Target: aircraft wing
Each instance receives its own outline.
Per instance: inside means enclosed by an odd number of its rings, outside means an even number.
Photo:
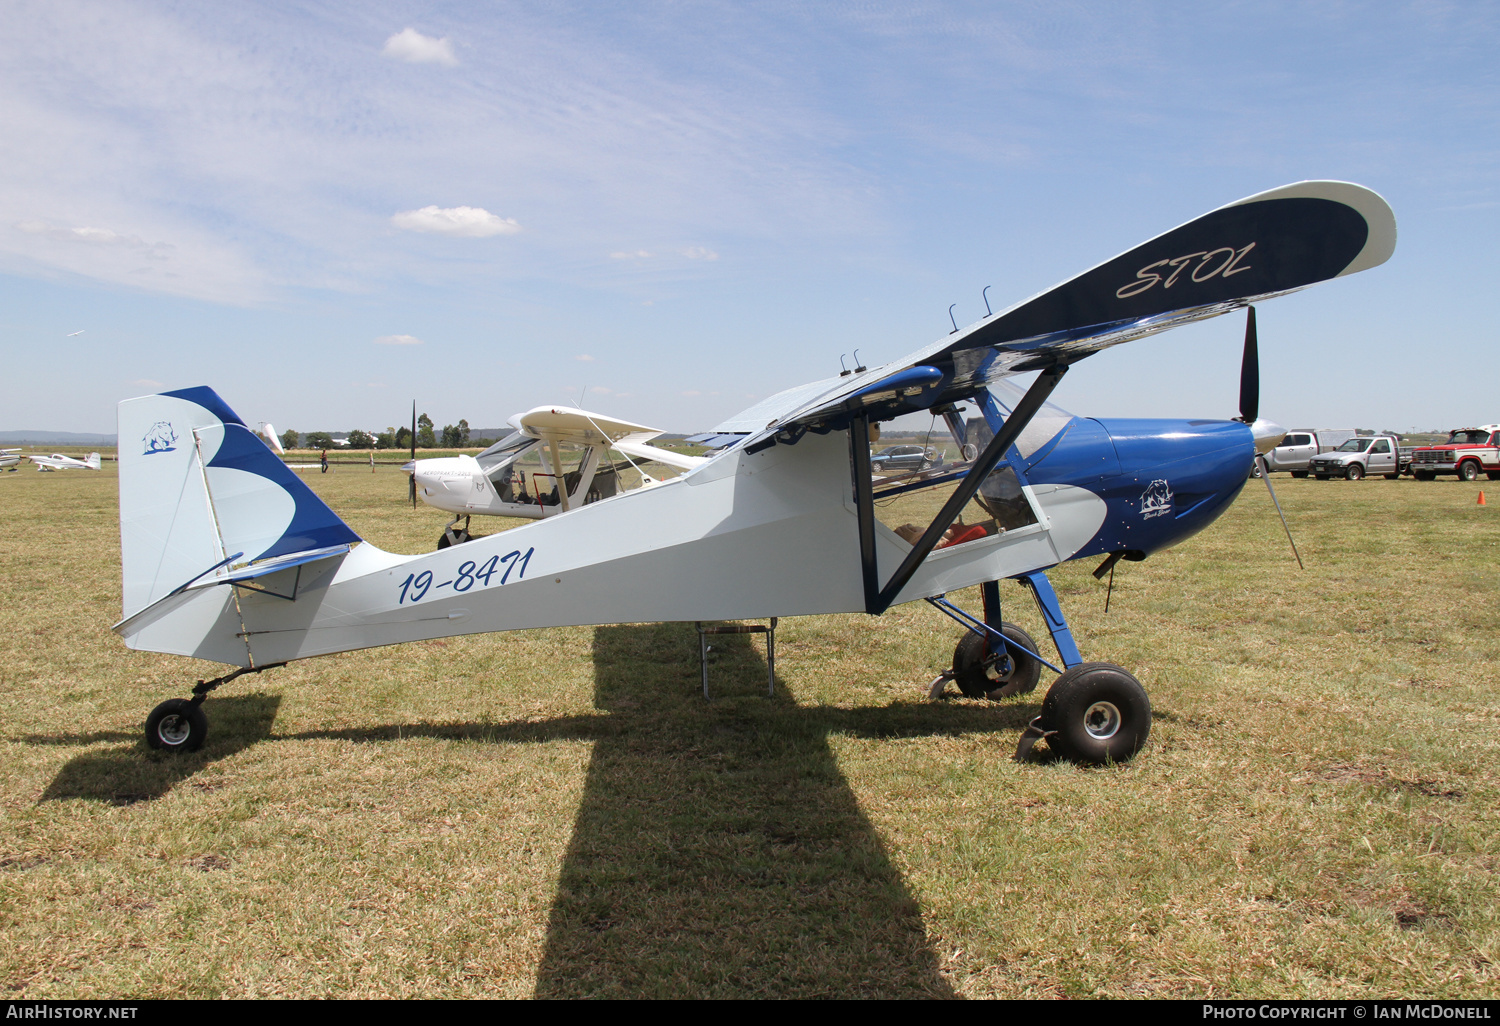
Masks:
[[[1058,285],[884,366],[793,388],[761,402],[714,429],[721,434],[748,433],[747,448],[795,440],[802,432],[841,429],[856,415],[883,420],[971,397],[997,378],[1076,361],[1109,347],[1385,263],[1395,248],[1396,228],[1393,212],[1380,196],[1358,184],[1310,180],[1254,195],[1205,214]]]
[[[537,438],[582,444],[612,443],[624,439],[643,442],[658,436],[661,432],[656,429],[579,409],[557,406],[546,406],[535,408],[510,421],[527,435]]]

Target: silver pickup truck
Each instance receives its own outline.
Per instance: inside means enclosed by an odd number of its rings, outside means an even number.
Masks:
[[[1321,453],[1332,451],[1357,434],[1353,429],[1295,429],[1287,433],[1281,443],[1264,456],[1266,468],[1273,472],[1289,472],[1295,477],[1304,478],[1308,475],[1310,460]],[[1251,476],[1259,476],[1258,466]]]
[[[1352,481],[1371,475],[1380,474],[1391,480],[1399,479],[1403,469],[1402,458],[1397,439],[1387,434],[1351,438],[1331,452],[1320,454],[1310,460],[1309,469],[1317,480],[1326,480],[1332,477],[1342,477]]]

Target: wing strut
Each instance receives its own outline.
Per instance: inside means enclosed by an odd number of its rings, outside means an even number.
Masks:
[[[875,548],[873,494],[870,464],[868,419],[856,416],[851,422],[850,433],[856,505],[858,515],[861,562],[867,613],[878,615],[886,610],[958,516],[1043,404],[1067,371],[1066,364],[1045,369],[1033,383],[910,552],[884,586],[880,587]]]

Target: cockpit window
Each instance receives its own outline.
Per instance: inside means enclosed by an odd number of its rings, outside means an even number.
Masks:
[[[512,433],[481,452],[476,458],[482,470],[488,472],[502,464],[511,462],[530,448],[540,444],[539,440],[531,438],[518,431]]]
[[[1022,432],[1016,443],[1022,459],[1028,459],[1064,429],[1073,418],[1072,414],[1046,401],[1041,407]],[[1002,379],[990,383],[988,387],[991,394],[1008,417],[1026,393],[1010,379]],[[981,450],[993,434],[986,431],[982,439],[970,438]]]

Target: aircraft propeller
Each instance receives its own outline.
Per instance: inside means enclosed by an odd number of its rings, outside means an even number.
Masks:
[[[1240,395],[1240,420],[1251,428],[1256,447],[1255,464],[1259,475],[1265,482],[1300,568],[1305,569],[1274,490],[1263,453],[1278,444],[1285,434],[1284,430],[1271,422],[1259,419],[1258,414],[1260,380],[1258,356],[1258,342],[1255,307],[1248,306],[1241,372]]]
[[[417,504],[417,488],[415,480],[416,442],[417,418],[415,401],[413,401],[411,432],[410,436],[412,471],[409,478],[409,499],[414,510]]]

